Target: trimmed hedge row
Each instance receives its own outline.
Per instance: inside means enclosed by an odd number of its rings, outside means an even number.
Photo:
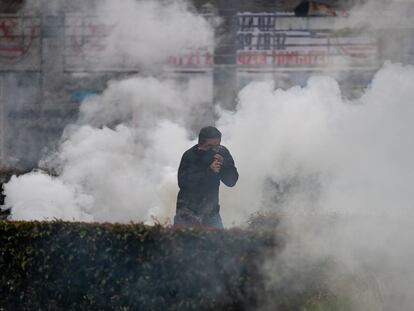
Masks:
[[[238,230],[212,230],[188,228],[166,228],[158,225],[152,227],[139,224],[95,224],[60,222],[14,222],[0,221],[0,310],[251,310],[257,307],[264,292],[264,277],[260,274],[260,269],[267,255],[282,245],[272,234]]]

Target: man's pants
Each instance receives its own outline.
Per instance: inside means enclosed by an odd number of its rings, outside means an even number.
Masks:
[[[186,209],[184,210],[177,210],[176,215],[174,218],[174,225],[199,226],[203,226],[215,228],[223,229],[222,219],[219,212],[208,215],[202,215],[198,216],[193,212]]]

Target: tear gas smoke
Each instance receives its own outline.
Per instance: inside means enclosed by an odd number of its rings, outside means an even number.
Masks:
[[[97,8],[97,15],[105,18],[104,24],[110,25],[111,31],[104,43],[105,48],[103,60],[109,64],[113,62],[117,63],[121,59],[132,66],[138,65],[140,69],[153,71],[157,65],[163,65],[168,57],[189,49],[200,49],[212,46],[214,41],[213,37],[214,33],[205,18],[190,12],[188,4],[183,1],[167,1],[163,2],[153,1],[124,1],[120,3],[116,1],[106,1]]]
[[[223,134],[223,143],[231,150],[240,174],[240,180],[235,188],[221,188],[222,215],[225,223],[242,223],[251,213],[261,210],[283,211],[287,216],[284,225],[289,231],[291,241],[283,252],[269,262],[267,270],[272,276],[270,284],[278,284],[286,274],[301,270],[302,265],[325,258],[334,258],[343,268],[332,274],[332,279],[344,272],[366,273],[365,266],[370,266],[369,271],[380,271],[375,277],[388,287],[380,293],[384,309],[408,310],[413,302],[409,296],[414,286],[413,251],[411,246],[414,226],[412,181],[414,176],[414,142],[412,138],[414,107],[411,102],[413,95],[414,67],[388,63],[378,72],[362,97],[352,101],[344,99],[337,82],[330,77],[312,77],[304,88],[297,86],[288,90],[274,89],[273,82],[251,83],[240,92],[238,108],[235,112],[222,111],[217,124]],[[205,94],[202,85],[196,91],[182,88],[170,81],[151,78],[134,77],[120,82],[112,82],[102,95],[88,100],[82,104],[79,122],[67,128],[58,151],[47,163],[58,168],[59,176],[52,178],[38,171],[13,179],[5,186],[6,206],[12,207],[12,219],[48,219],[57,218],[90,221],[151,221],[152,215],[162,221],[173,216],[177,191],[176,172],[182,152],[195,143],[189,137],[188,124],[194,116],[194,110]],[[161,39],[176,32],[162,33],[166,26],[156,29],[158,40],[147,44],[171,44]],[[360,300],[356,304],[362,311],[373,307]],[[326,215],[339,215],[339,222],[327,221]],[[282,261],[289,269],[277,270]],[[143,49],[146,60],[150,52]],[[193,98],[194,93],[199,94],[198,101]]]
[[[225,117],[221,125],[236,159],[241,176],[249,176],[240,180],[237,187],[222,194],[223,219],[246,219],[252,211],[265,210],[281,211],[287,216],[284,225],[292,236],[292,240],[276,262],[284,261],[290,272],[298,271],[308,264],[326,258],[333,258],[343,265],[341,269],[357,274],[366,275],[366,265],[373,271],[381,271],[375,275],[382,283],[393,282],[382,294],[391,307],[398,299],[398,305],[405,311],[410,304],[409,293],[414,286],[414,272],[410,263],[414,258],[414,254],[410,246],[413,234],[414,198],[411,190],[414,168],[412,161],[414,154],[414,143],[411,137],[414,110],[411,99],[414,94],[410,86],[414,78],[414,67],[386,64],[376,75],[370,87],[359,100],[352,102],[344,101],[334,79],[323,77],[311,78],[305,88],[295,87],[287,91],[273,90],[272,83],[253,83],[240,92],[240,103],[237,113]],[[277,278],[272,280],[273,284],[285,280],[273,260],[269,270]],[[287,185],[286,192],[277,200],[272,199],[279,185]],[[357,301],[355,306],[367,311],[366,301]],[[333,215],[338,218],[334,223],[328,216]],[[273,189],[265,184],[274,185]]]
[[[190,146],[186,131],[195,120],[200,121],[205,119],[206,108],[199,106],[211,97],[211,87],[208,75],[195,75],[188,84],[171,79],[144,78],[150,71],[158,72],[161,66],[165,65],[168,57],[189,49],[193,50],[204,49],[213,46],[213,29],[204,17],[191,12],[185,1],[156,2],[131,0],[122,2],[106,1],[92,8],[90,3],[86,11],[99,20],[101,25],[108,25],[109,33],[105,37],[100,62],[104,68],[121,62],[133,68],[139,67],[147,73],[120,81],[111,81],[102,95],[87,100],[81,105],[78,122],[66,128],[57,152],[42,160],[40,166],[59,171],[59,177],[48,177],[39,172],[34,172],[18,178],[14,178],[4,187],[7,194],[6,207],[12,207],[12,219],[54,219],[96,221],[118,221],[122,222],[151,220],[153,211],[159,211],[156,216],[160,221],[173,214],[173,203],[170,210],[160,209],[158,191],[165,193],[172,192],[163,184],[170,183],[174,192],[178,188],[169,177],[179,161],[182,151]],[[58,213],[56,206],[47,207],[47,202],[58,202],[63,211]],[[57,182],[54,192],[48,192],[48,183]],[[43,180],[35,187],[29,187],[30,181]],[[61,5],[58,1],[53,1],[52,11]],[[33,189],[40,191],[43,195],[35,195]],[[37,189],[43,185],[45,192]]]
[[[167,109],[173,103],[185,102],[184,98],[170,83],[164,84],[154,79],[131,78],[108,88],[102,95],[86,102],[81,110],[80,123],[67,127],[58,152],[44,161],[43,167],[51,166],[59,171],[59,177],[53,178],[62,186],[61,190],[75,195],[68,201],[65,210],[74,209],[74,213],[66,213],[61,216],[66,220],[83,220],[127,222],[132,220],[143,221],[150,217],[149,208],[157,208],[158,195],[157,188],[162,187],[163,173],[176,165],[180,158],[182,151],[190,146],[184,128],[180,126],[182,115],[178,104],[172,112]],[[35,172],[12,180],[6,186],[7,200],[6,205],[12,206],[12,219],[31,219],[29,215],[37,215],[36,219],[59,217],[53,213],[56,207],[45,208],[44,199],[39,203],[31,196],[32,190],[21,184],[26,179],[43,173]],[[62,195],[56,191],[48,194],[51,205]],[[86,207],[79,203],[78,195],[88,198]],[[25,217],[25,212],[18,212],[19,208],[29,208],[31,212]],[[88,214],[88,218],[75,216]],[[21,189],[17,193],[10,189]],[[192,110],[184,105],[181,108]],[[29,191],[26,199],[25,189]],[[161,111],[166,113],[163,119]],[[166,211],[170,217],[172,211]],[[78,191],[71,191],[74,186]],[[173,190],[177,187],[173,182]],[[69,189],[64,189],[65,184]]]

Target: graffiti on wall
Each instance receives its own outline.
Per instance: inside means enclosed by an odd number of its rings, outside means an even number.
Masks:
[[[34,57],[39,56],[38,46],[39,48],[40,18],[38,17],[12,17],[0,16],[0,62],[5,63],[12,62],[14,63],[19,62],[30,57]]]
[[[378,59],[378,44],[375,37],[342,32],[338,33],[333,30],[323,29],[319,30],[294,28],[293,18],[288,16],[264,13],[262,14],[241,13],[237,14],[237,30],[236,34],[237,54],[237,64],[241,66],[272,66],[278,68],[296,68],[301,69],[305,67],[315,68],[338,63],[346,64],[350,66],[368,67],[375,66]],[[283,21],[287,21],[285,28]]]
[[[99,66],[102,54],[106,47],[105,39],[110,35],[113,25],[105,24],[103,18],[96,16],[74,15],[66,14],[65,17],[64,27],[65,47],[65,69],[87,68],[91,66]]]
[[[213,53],[210,49],[206,48],[204,49],[196,50],[192,50],[185,52],[183,52],[177,55],[170,56],[168,59],[168,63],[170,66],[183,67],[190,67],[197,66],[195,67],[203,66],[201,67],[208,66],[208,67],[213,65]]]
[[[117,55],[115,48],[114,54],[111,60],[105,59],[105,52],[107,48],[108,41],[107,40],[115,26],[106,22],[104,17],[100,16],[74,15],[66,14],[64,25],[65,49],[65,70],[85,69],[92,68],[96,71],[110,69],[129,70],[140,69],[135,67],[121,54]],[[194,67],[198,68],[211,67],[213,63],[213,52],[212,48],[206,47],[197,50],[193,49],[183,51],[176,55],[169,56],[165,61],[168,66],[173,68],[188,68]]]

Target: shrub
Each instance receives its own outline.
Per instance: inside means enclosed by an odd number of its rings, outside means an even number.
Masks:
[[[219,310],[354,310],[350,303],[336,295],[340,291],[330,288],[331,272],[336,272],[337,264],[328,258],[314,261],[298,260],[303,263],[293,270],[287,262],[278,258],[287,237],[278,230],[268,230],[278,223],[276,214],[273,220],[262,215],[253,216],[250,220],[257,225],[266,223],[265,230],[211,230],[200,228],[168,228],[160,225],[148,226],[141,224],[99,224],[64,222],[16,222],[0,221],[0,310],[198,310]],[[354,281],[348,281],[345,287],[360,288]]]
[[[260,302],[265,284],[259,269],[269,252],[280,246],[274,235],[238,230],[212,230],[188,228],[166,228],[159,225],[151,227],[140,224],[94,224],[59,222],[14,222],[0,221],[0,310],[247,310],[254,309]]]
[[[281,222],[283,218],[283,215],[279,212],[257,212],[255,213],[250,215],[250,216],[247,221],[247,225],[248,229],[252,230],[269,231],[273,231],[277,229]]]

